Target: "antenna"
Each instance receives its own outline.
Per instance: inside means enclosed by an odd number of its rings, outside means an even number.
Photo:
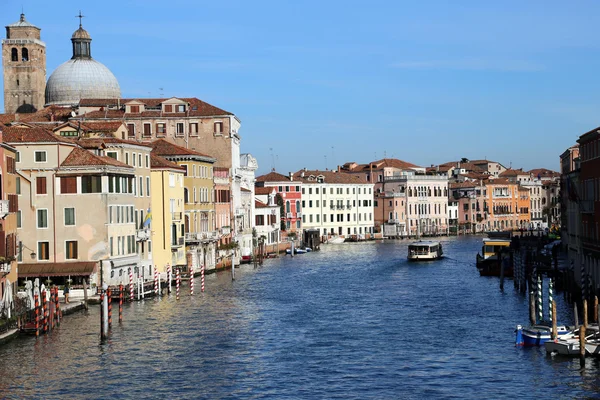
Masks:
[[[161,99],[163,96],[164,98],[164,92],[163,94],[164,89],[162,87],[160,88],[159,89]]]
[[[270,150],[271,160],[271,168],[274,172],[275,168],[275,160],[273,152],[273,148],[271,147],[268,149]]]
[[[325,170],[327,170],[327,155],[324,155],[325,163]]]

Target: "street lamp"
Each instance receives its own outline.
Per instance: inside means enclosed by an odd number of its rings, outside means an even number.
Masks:
[[[23,241],[19,241],[19,255],[21,260],[22,260],[22,256],[23,248],[25,248],[32,251],[31,252],[30,255],[32,259],[36,259],[36,255],[35,251],[26,246],[21,242]]]

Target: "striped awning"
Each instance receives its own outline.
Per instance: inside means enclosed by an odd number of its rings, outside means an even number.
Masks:
[[[18,277],[36,277],[59,276],[88,276],[93,273],[99,262],[66,262],[62,263],[18,263]]]

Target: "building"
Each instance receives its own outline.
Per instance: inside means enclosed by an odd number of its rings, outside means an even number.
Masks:
[[[150,157],[151,173],[151,199],[152,209],[149,227],[151,232],[152,256],[154,265],[160,273],[165,272],[168,264],[173,268],[179,268],[183,271],[187,272],[187,262],[185,242],[185,228],[184,217],[185,213],[184,196],[184,180],[185,168],[152,153]]]
[[[290,172],[289,176],[285,176],[274,171],[256,178],[256,187],[274,187],[277,191],[276,201],[280,201],[283,206],[283,211],[281,217],[281,231],[286,237],[289,232],[301,233],[302,221],[302,210],[301,206],[302,196],[301,190],[304,180],[294,179],[294,174]]]
[[[455,203],[457,212],[456,225],[460,233],[477,233],[486,231],[489,227],[488,221],[489,209],[486,202],[487,194],[487,190],[484,181],[466,181],[464,182],[456,182],[449,185],[450,194],[449,195],[449,203]]]
[[[95,154],[82,148],[74,141],[57,136],[45,129],[17,126],[4,128],[4,140],[17,149],[17,192],[19,196],[19,225],[18,230],[22,248],[31,258],[23,256],[19,263],[19,279],[40,277],[44,281],[49,278],[55,283],[63,284],[68,279],[73,279],[77,285],[90,276],[92,284],[97,285],[102,282],[117,283],[124,281],[129,269],[137,266],[140,260],[135,247],[136,233],[133,190],[134,168],[111,157]]]
[[[530,201],[528,192],[520,191],[519,184],[515,182],[511,182],[506,178],[488,179],[486,186],[486,191],[484,207],[489,210],[488,229],[502,231],[509,230],[524,229],[528,227],[530,222],[529,205]],[[523,213],[526,209],[526,214]]]
[[[216,247],[219,240],[219,235],[216,227],[215,212],[215,194],[213,188],[213,166],[216,160],[212,157],[174,144],[163,139],[158,139],[151,143],[152,153],[176,164],[184,169],[184,179],[183,199],[185,211],[184,220],[184,226],[187,264],[192,265],[195,270],[199,270],[200,266],[204,265],[207,270],[214,269],[216,265]]]
[[[255,194],[256,199],[255,208],[255,219],[254,226],[256,230],[256,234],[258,238],[264,237],[264,241],[267,251],[272,251],[276,252],[280,241],[280,225],[281,217],[280,213],[281,207],[276,202],[276,198],[277,192],[274,187],[255,187]]]
[[[348,237],[355,235],[361,237],[374,233],[373,190],[373,184],[365,181],[358,176],[339,172],[315,170],[311,171],[305,169],[289,175],[291,182],[302,181],[302,206],[296,209],[301,213],[302,225],[305,230],[317,228],[322,236],[329,236],[334,235]],[[287,211],[290,203],[286,198],[285,205]]]
[[[2,129],[0,125],[0,162],[1,160],[0,193],[0,302],[3,298],[5,291],[11,291],[15,296],[17,285],[17,259],[22,253],[19,246],[17,234],[17,228],[21,221],[18,211],[17,180],[16,160],[17,150],[3,142]]]
[[[19,113],[31,113],[42,109],[44,105],[44,94],[46,82],[46,45],[41,39],[41,29],[28,22],[22,13],[19,21],[6,26],[6,39],[2,39],[2,51],[4,90],[4,112],[8,114]]]
[[[582,236],[581,218],[580,213],[581,188],[579,176],[580,172],[580,165],[579,144],[575,144],[563,152],[560,157],[561,163],[561,186],[563,189],[561,193],[561,240],[567,254],[568,264],[572,267],[578,282],[581,282],[582,248],[581,236]]]

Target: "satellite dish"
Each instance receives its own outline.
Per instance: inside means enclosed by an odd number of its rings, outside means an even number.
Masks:
[[[71,117],[75,117],[76,115],[77,114],[73,111],[71,111]]]

